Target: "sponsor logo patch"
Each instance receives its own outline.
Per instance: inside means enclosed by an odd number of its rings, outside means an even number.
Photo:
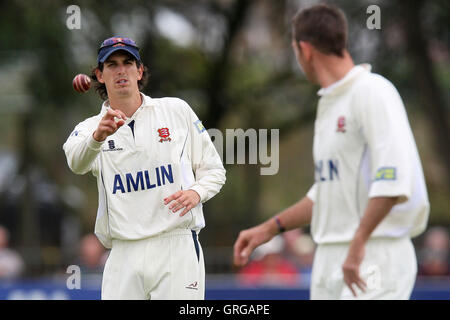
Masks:
[[[375,176],[375,181],[382,180],[396,180],[396,168],[394,167],[381,167],[383,168],[379,168]]]
[[[198,132],[201,133],[206,130],[201,121],[202,120],[198,120],[194,122],[194,124]]]

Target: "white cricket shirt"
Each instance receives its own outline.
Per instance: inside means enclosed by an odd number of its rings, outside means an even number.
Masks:
[[[112,239],[131,240],[141,239],[179,228],[188,228],[199,232],[205,225],[202,204],[219,192],[226,179],[223,164],[207,132],[194,112],[186,102],[177,98],[162,98],[154,99],[142,94],[142,104],[132,116],[126,120],[125,124],[103,142],[98,142],[93,139],[93,133],[109,107],[108,101],[103,103],[100,114],[89,118],[77,125],[63,146],[69,166],[74,173],[83,174],[91,171],[97,179],[99,203],[95,227],[95,233],[105,247],[110,248]],[[182,217],[178,216],[181,212],[172,213],[162,200],[178,191],[193,188],[200,196],[202,202]]]
[[[429,213],[429,204],[423,172],[415,142],[403,103],[395,87],[384,77],[370,72],[371,68],[367,63],[354,67],[345,77],[329,87],[319,90],[320,98],[315,122],[313,152],[315,167],[315,183],[306,195],[314,202],[311,226],[311,232],[316,244],[347,242],[352,240],[367,206],[369,198],[384,196],[399,196],[399,202],[376,228],[372,234],[372,238],[414,236],[418,235],[425,229]]]

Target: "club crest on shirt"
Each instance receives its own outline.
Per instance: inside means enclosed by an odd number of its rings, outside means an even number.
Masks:
[[[346,123],[345,122],[345,118],[344,116],[340,116],[337,121],[337,130],[335,131],[345,133],[346,131],[345,127]]]
[[[157,130],[161,139],[158,141],[161,142],[161,143],[165,141],[171,141],[169,129],[167,128],[161,128]]]

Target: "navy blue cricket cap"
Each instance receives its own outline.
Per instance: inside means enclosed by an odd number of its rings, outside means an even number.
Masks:
[[[124,37],[112,37],[103,41],[101,46],[98,51],[98,55],[97,59],[98,63],[104,63],[109,56],[113,53],[117,51],[122,50],[126,51],[133,55],[138,61],[142,61],[139,54],[139,49],[136,44],[132,39]]]

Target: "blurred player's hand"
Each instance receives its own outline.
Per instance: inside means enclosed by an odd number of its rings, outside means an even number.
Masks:
[[[364,257],[365,253],[364,244],[360,242],[353,241],[350,246],[346,259],[342,267],[344,277],[344,281],[351,291],[353,296],[357,296],[355,289],[352,285],[356,285],[364,293],[366,289],[366,284],[364,280],[360,276],[359,269]]]
[[[268,226],[267,224],[262,224],[252,228],[241,231],[234,245],[234,264],[239,267],[244,265],[248,263],[251,254],[255,248],[262,244],[267,242],[272,239],[275,235]]]
[[[121,111],[117,109],[108,108],[106,113],[101,120],[96,130],[93,135],[93,137],[95,140],[100,142],[105,140],[109,136],[115,133],[120,127],[124,125],[127,118],[125,114]]]
[[[185,215],[188,211],[197,206],[200,201],[200,196],[196,191],[192,190],[181,190],[164,199],[164,204],[169,206],[169,210],[175,213],[184,207],[184,210],[180,213],[180,217]]]

